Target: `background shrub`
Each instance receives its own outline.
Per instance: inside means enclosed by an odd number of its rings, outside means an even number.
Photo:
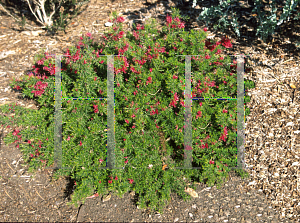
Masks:
[[[249,0],[248,2],[251,8],[252,6],[251,16],[258,18],[258,25],[256,28],[256,35],[264,41],[271,36],[279,29],[281,24],[286,20],[290,21],[290,19],[295,20],[299,20],[300,13],[297,13],[297,6],[299,6],[299,0],[288,0],[284,3],[283,1],[279,0],[268,1],[258,0]],[[208,8],[204,7],[197,20],[204,20],[206,24],[213,23],[214,25],[214,29],[219,29],[223,31],[231,27],[233,28],[238,37],[240,37],[240,24],[237,12],[233,6],[235,6],[238,4],[242,5],[239,1],[233,0],[219,0],[219,5]],[[280,17],[277,21],[276,15],[277,11],[280,11]],[[196,5],[196,0],[193,0],[193,7],[197,6]]]

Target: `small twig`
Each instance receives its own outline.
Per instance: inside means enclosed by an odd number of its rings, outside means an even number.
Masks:
[[[156,93],[157,93],[162,89],[160,89],[154,94],[148,93],[151,95],[156,95]]]
[[[36,189],[35,187],[36,194],[37,193],[42,200],[44,200],[41,196]]]
[[[9,166],[11,170],[15,172],[16,171],[12,169],[12,168],[7,161],[8,160],[5,160],[8,166]]]
[[[299,169],[297,172],[297,192],[299,189]]]
[[[17,167],[20,160],[21,160],[22,156],[21,156],[18,161],[16,165],[16,167]]]
[[[273,77],[278,81],[279,84],[280,82],[278,78],[277,80],[277,77],[271,73],[267,73],[269,74]]]
[[[294,138],[292,139],[291,140],[291,151],[293,148],[295,139],[297,138],[295,137],[294,136],[293,130],[291,130],[291,138]]]
[[[201,129],[206,129],[206,128],[210,123],[204,128],[198,128]]]
[[[10,196],[6,191],[4,187],[4,189],[5,193],[13,200]]]
[[[294,58],[291,58],[281,63],[282,64],[283,64],[293,59]]]
[[[11,16],[16,20],[19,22],[21,21],[18,20],[7,11],[1,3],[0,4],[1,6],[5,11],[7,13]]]
[[[104,24],[99,24],[95,23],[95,21],[91,24],[94,26],[99,26]]]

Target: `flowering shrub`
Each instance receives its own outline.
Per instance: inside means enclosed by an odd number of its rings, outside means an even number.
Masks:
[[[94,44],[91,32],[81,37],[77,46],[69,49],[62,60],[61,73],[62,79],[61,84],[62,98],[70,98],[62,101],[62,168],[55,172],[55,178],[62,176],[70,176],[75,182],[76,187],[70,204],[77,206],[79,201],[84,202],[86,197],[93,193],[104,194],[114,190],[119,197],[131,189],[139,195],[138,205],[142,208],[148,207],[161,213],[172,190],[185,200],[191,199],[184,191],[188,182],[207,180],[208,185],[221,184],[228,175],[230,168],[236,166],[236,102],[232,100],[193,100],[192,105],[193,152],[192,157],[192,165],[200,169],[175,169],[184,165],[184,121],[185,105],[184,101],[185,79],[185,59],[175,55],[194,55],[191,61],[193,98],[237,98],[236,61],[232,64],[230,58],[221,55],[223,49],[231,47],[230,40],[225,38],[217,42],[206,40],[206,30],[198,32],[193,30],[189,33],[185,32],[178,11],[174,10],[172,16],[167,15],[167,27],[157,30],[155,19],[144,25],[137,25],[135,31],[126,34],[122,30],[123,18],[114,14],[114,25],[109,33],[103,36],[105,42],[100,45]],[[17,106],[3,106],[3,112],[8,113],[12,108],[16,115],[16,122],[9,116],[0,117],[7,127],[14,131],[5,138],[5,143],[17,143],[17,147],[23,151],[33,170],[40,167],[50,167],[54,162],[53,156],[54,148],[54,107],[55,59],[46,53],[39,56],[32,72],[22,80],[13,80],[10,86],[23,91],[23,95],[35,99],[42,107],[37,111],[28,110],[26,116],[21,114],[22,110]],[[107,98],[107,55],[119,55],[114,57],[115,129],[115,166],[123,169],[99,169],[106,166],[107,154],[107,100],[97,100]],[[15,123],[22,126],[40,126],[36,129],[20,131],[12,125]],[[72,100],[81,97],[90,100]],[[243,177],[247,172],[238,171]],[[251,83],[246,81],[248,87]]]

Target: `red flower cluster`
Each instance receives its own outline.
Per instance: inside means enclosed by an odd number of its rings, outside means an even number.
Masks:
[[[184,28],[185,26],[183,22],[182,23],[180,19],[176,17],[174,20],[175,22],[176,20],[177,25],[173,24],[175,25],[171,25],[171,28],[178,28],[176,27],[180,28]],[[172,17],[167,14],[167,19],[166,17],[167,23],[168,28],[172,22]]]
[[[44,92],[44,90],[48,85],[47,81],[46,83],[44,83],[40,81],[36,83],[34,87],[35,89],[39,89],[39,91],[32,91],[30,92],[35,94],[35,96],[41,96]]]
[[[226,139],[228,134],[227,131],[227,127],[224,128],[224,133],[222,135],[219,139],[219,140],[223,140],[225,143],[226,140],[224,139]]]
[[[93,105],[94,109],[94,113],[98,113],[99,112],[98,107],[98,105]]]
[[[209,41],[211,40],[205,41],[205,47],[207,48],[212,52],[217,46],[218,45],[222,44],[225,48],[231,48],[232,46],[232,45],[230,41],[227,37],[223,37],[222,36],[221,41],[218,41],[214,44],[213,44]],[[218,52],[219,54],[219,51]]]

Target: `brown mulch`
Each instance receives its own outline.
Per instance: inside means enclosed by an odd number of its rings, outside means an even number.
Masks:
[[[113,194],[109,201],[102,202],[102,196],[89,199],[78,208],[66,206],[74,189],[74,182],[69,178],[61,178],[57,181],[51,180],[52,171],[40,170],[35,173],[28,173],[28,166],[24,163],[21,151],[13,145],[4,145],[3,140],[8,131],[1,128],[0,169],[1,178],[0,183],[0,221],[112,221],[116,222],[129,221],[169,221],[218,222],[277,222],[299,222],[299,210],[295,206],[293,215],[283,214],[285,209],[291,208],[286,201],[275,205],[267,198],[264,185],[259,189],[244,186],[255,180],[253,175],[250,179],[242,180],[232,172],[228,182],[219,190],[214,187],[208,188],[203,184],[199,184],[197,190],[199,197],[185,203],[173,194],[170,204],[166,207],[163,215],[148,212],[148,210],[139,210],[136,205],[137,195],[127,192],[122,199]],[[11,51],[16,52],[0,60],[0,88],[1,96],[0,105],[17,102],[27,108],[38,109],[37,104],[32,100],[22,98],[20,91],[8,89],[9,78],[19,77],[30,71],[34,56],[41,48],[48,47],[49,52],[62,54],[71,46],[75,45],[82,33],[91,32],[96,39],[101,42],[100,36],[110,28],[104,26],[112,10],[116,10],[124,16],[128,22],[135,20],[139,22],[148,16],[157,18],[160,27],[165,24],[165,17],[171,6],[175,7],[177,1],[124,1],[114,1],[100,0],[89,3],[84,11],[74,19],[67,29],[66,33],[61,32],[55,36],[48,35],[45,31],[36,36],[30,32],[21,30],[18,24],[0,8],[0,52]],[[299,62],[299,49],[293,44],[299,37],[299,23],[293,22],[286,22],[268,45],[257,39],[251,29],[255,28],[254,20],[245,12],[249,12],[248,8],[239,11],[245,14],[241,21],[249,28],[242,28],[241,38],[237,38],[233,31],[229,30],[224,33],[210,31],[218,38],[226,33],[233,41],[233,47],[228,53],[233,54],[237,53],[252,54],[258,53],[259,58],[255,62],[259,64],[263,58],[271,58],[271,55],[287,62],[289,69]],[[203,29],[206,24],[195,21],[201,10],[191,8],[192,0],[177,6],[183,15],[188,15],[192,18],[187,22],[187,29]],[[6,4],[7,8],[15,17],[20,18],[19,11],[27,7],[17,7],[13,0]],[[31,25],[38,26],[28,8],[26,17]],[[249,107],[257,114],[262,114],[264,110],[263,104],[259,108]],[[218,4],[218,1],[203,1],[200,5],[208,7],[213,4]],[[249,145],[244,147],[251,157],[258,155],[251,152],[253,148]],[[248,75],[249,79],[260,81],[254,73]],[[293,96],[295,101],[299,103],[299,94],[294,91]],[[290,80],[282,80],[284,88],[289,86]],[[300,149],[298,137],[295,141],[296,150]],[[268,65],[261,64],[255,66],[254,70]],[[254,163],[250,159],[245,161],[250,166]],[[252,125],[251,131],[257,126]],[[129,24],[125,29],[130,30]],[[245,130],[250,130],[248,125]],[[257,144],[253,139],[252,144]],[[280,72],[274,74],[279,76]]]

